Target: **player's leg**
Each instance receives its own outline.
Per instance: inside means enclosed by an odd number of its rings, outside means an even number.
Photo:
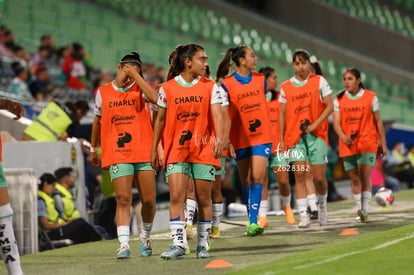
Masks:
[[[155,172],[148,163],[145,168],[145,164],[139,164],[138,170],[135,174],[135,180],[142,204],[141,213],[143,222],[141,231],[139,236],[140,240],[140,252],[141,256],[148,256],[152,255],[152,250],[150,240],[150,236],[155,215],[156,209],[156,191]]]
[[[131,214],[130,212],[132,200],[132,185],[134,170],[133,164],[116,164],[110,166],[110,173],[112,181],[113,182],[116,196],[117,205],[116,214],[115,218],[117,226],[118,240],[120,244],[120,247],[117,254],[117,258],[121,259],[130,257],[129,237],[130,235],[130,224]]]
[[[193,179],[189,178],[189,180],[187,186],[186,210],[185,215],[186,213],[186,227],[187,239],[192,239],[193,237],[193,223],[196,211],[197,211],[197,206],[198,208],[195,192],[194,183]]]
[[[170,226],[173,243],[166,252],[161,253],[161,258],[166,259],[180,259],[185,257],[185,241],[186,237],[185,226],[185,221],[184,206],[186,198],[188,179],[189,181],[190,163],[175,163],[167,165],[167,175],[169,184],[170,198]]]

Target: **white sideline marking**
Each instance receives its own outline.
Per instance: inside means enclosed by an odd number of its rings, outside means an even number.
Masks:
[[[341,255],[335,256],[319,262],[309,264],[296,267],[293,269],[303,269],[314,266],[334,261],[345,257],[370,251],[370,250],[374,250],[379,249],[395,244],[405,240],[408,239],[414,238],[414,233],[410,235],[402,238],[387,242],[369,249],[368,249],[357,251],[352,252]]]

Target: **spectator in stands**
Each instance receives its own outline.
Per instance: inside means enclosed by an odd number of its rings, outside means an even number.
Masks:
[[[49,98],[54,88],[50,81],[49,74],[47,68],[43,66],[42,66],[35,71],[35,78],[30,82],[29,87],[31,93],[36,100],[44,100]]]
[[[70,102],[67,102],[63,105],[53,101],[49,103],[46,107],[37,117],[25,130],[23,134],[22,140],[53,141],[61,140],[65,141],[67,137],[72,137],[76,135],[76,132],[80,124],[80,119],[87,115],[89,108],[88,102],[81,100],[74,103]]]
[[[413,167],[408,159],[404,155],[405,151],[405,147],[403,142],[395,142],[391,154],[387,157],[386,169],[392,176],[403,182],[407,182],[410,188],[414,187],[413,186],[414,180],[414,172]]]
[[[71,50],[71,54],[64,59],[62,66],[62,70],[66,78],[66,84],[69,88],[77,90],[82,90],[86,89],[87,81],[87,67],[84,61],[84,54],[85,56],[84,47],[79,43],[76,42],[72,44]]]
[[[108,238],[112,239],[117,237],[117,226],[115,222],[116,210],[117,204],[116,200],[116,196],[114,186],[111,180],[110,174],[111,173],[107,170],[102,169],[101,175],[100,188],[103,196],[103,200],[100,206],[98,217],[98,225],[102,226],[106,230],[108,234]]]
[[[13,49],[15,45],[14,36],[12,31],[8,29],[8,30],[5,31],[3,36],[3,40],[2,42],[6,48],[10,51],[13,51]]]
[[[19,67],[21,68],[16,69],[15,74],[15,76],[12,81],[10,85],[10,92],[15,95],[22,98],[22,100],[29,101],[33,101],[34,99],[28,87],[27,82],[29,75],[28,70],[25,68]]]
[[[40,46],[37,53],[34,56],[31,61],[31,62],[33,66],[37,66],[41,64],[45,64],[49,54],[49,50],[48,49],[46,46]]]
[[[70,167],[61,167],[54,172],[57,181],[56,186],[56,191],[53,195],[53,199],[55,200],[55,204],[61,218],[66,221],[69,221],[80,217],[80,213],[76,208],[72,194],[70,192],[71,189],[75,187],[75,178],[73,173],[73,169]]]
[[[407,157],[410,162],[412,167],[414,167],[414,145],[410,145],[408,148],[408,150]]]
[[[9,200],[9,196],[5,177],[2,166],[2,146],[1,135],[0,137],[0,256],[4,261],[8,271],[9,275],[19,275],[23,274],[20,264],[20,257],[13,229],[13,210],[10,205]],[[4,98],[0,98],[0,109],[7,110],[17,116],[13,119],[18,120],[23,114],[24,110],[21,104]]]
[[[7,43],[10,38],[10,34],[12,35],[11,31],[10,31],[6,25],[2,25],[0,31],[0,58],[6,57],[7,58],[11,58],[14,56],[12,51],[13,50],[9,48]]]
[[[14,45],[13,50],[14,58],[18,60],[21,63],[22,67],[30,69],[29,65],[30,61],[30,55],[26,52],[22,46],[18,45]]]
[[[102,71],[100,75],[96,78],[93,84],[94,95],[96,96],[96,94],[99,88],[100,87],[105,85],[112,81],[113,79],[112,73],[111,73],[108,71]]]
[[[56,179],[52,174],[44,173],[40,178],[37,194],[38,194],[38,216],[39,224],[43,230],[47,231],[47,234],[51,240],[70,239],[75,243],[81,243],[97,241],[102,239],[99,233],[88,223],[82,218],[78,218],[71,221],[66,221],[59,216],[59,213],[56,208],[54,199],[52,198],[52,194],[56,191],[55,187],[56,183]]]
[[[55,46],[55,42],[52,36],[47,34],[46,35],[42,35],[40,40],[41,44],[40,47],[46,48],[48,52],[47,57],[46,57],[48,61],[53,60],[54,56],[55,58],[56,51]]]
[[[382,158],[380,154],[377,154],[375,165],[372,170],[371,176],[372,190],[372,195],[375,195],[378,190],[382,187],[390,188],[393,192],[397,192],[399,189],[399,181],[397,178],[387,175],[383,168],[383,162]]]

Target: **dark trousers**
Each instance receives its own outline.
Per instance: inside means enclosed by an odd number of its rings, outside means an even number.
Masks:
[[[51,240],[70,239],[75,243],[83,243],[97,241],[101,240],[102,238],[98,232],[94,228],[94,227],[87,222],[82,217],[77,219],[73,220],[68,224],[58,229],[53,230],[47,233]]]
[[[102,205],[98,215],[98,225],[102,226],[106,230],[108,234],[110,239],[115,238],[117,238],[117,226],[115,222],[116,209],[117,205],[115,196],[110,198],[105,199],[103,200]]]

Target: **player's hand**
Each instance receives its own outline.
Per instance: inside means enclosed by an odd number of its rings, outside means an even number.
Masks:
[[[341,137],[342,141],[348,146],[352,144],[352,140],[351,137],[345,135]]]
[[[157,150],[158,160],[158,167],[162,167],[164,164],[164,151],[162,146],[158,146]]]
[[[92,165],[97,166],[99,165],[99,162],[97,152],[89,152],[89,159]]]
[[[152,150],[151,153],[150,158],[150,162],[153,169],[158,169],[159,165],[159,160],[157,151]]]
[[[122,69],[127,76],[135,79],[135,78],[139,76],[139,67],[128,64],[124,64],[124,65]]]
[[[221,157],[223,153],[223,144],[221,140],[217,138],[214,143],[213,148],[213,155],[214,159],[216,159],[221,158]]]
[[[305,133],[309,133],[313,132],[316,128],[317,127],[313,124],[308,125],[305,129],[304,132]]]
[[[6,107],[7,110],[12,113],[16,116],[14,119],[14,120],[18,120],[23,115],[24,111],[24,110],[23,106],[19,103],[11,100],[7,100]]]
[[[230,157],[232,158],[236,158],[237,155],[236,155],[233,145],[230,143],[229,142],[228,148],[228,152]]]
[[[380,150],[380,154],[382,157],[386,156],[387,151],[387,147],[386,144],[381,144]]]

